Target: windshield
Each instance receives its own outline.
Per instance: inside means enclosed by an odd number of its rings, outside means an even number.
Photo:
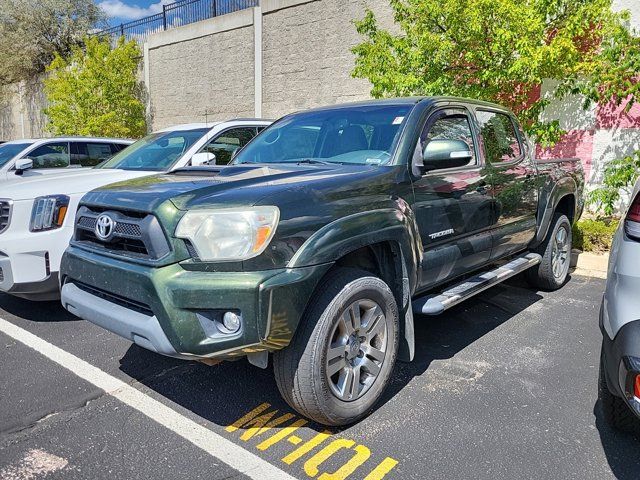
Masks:
[[[295,114],[284,118],[265,130],[240,152],[233,163],[290,163],[307,162],[376,165],[387,163],[391,158],[397,137],[406,117],[411,109],[412,105],[355,105],[353,106]]]
[[[149,135],[129,146],[96,168],[150,171],[164,171],[170,169],[178,159],[210,130],[206,128],[197,129],[154,133]]]
[[[8,143],[0,145],[0,167],[1,167],[27,147],[33,143],[26,142],[24,143]]]

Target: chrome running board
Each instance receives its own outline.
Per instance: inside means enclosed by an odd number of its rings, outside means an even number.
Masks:
[[[533,253],[528,253],[509,262],[493,270],[479,274],[445,290],[436,295],[429,295],[417,299],[412,302],[413,310],[415,313],[427,315],[438,315],[442,313],[447,309],[483,291],[540,263],[542,258],[539,254]]]

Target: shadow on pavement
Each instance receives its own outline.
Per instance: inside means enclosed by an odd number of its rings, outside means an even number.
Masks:
[[[67,312],[58,301],[37,302],[23,299],[5,294],[0,294],[0,308],[11,315],[35,322],[57,322],[80,321],[82,320]]]
[[[594,406],[595,425],[598,430],[602,444],[603,449],[609,465],[616,478],[620,480],[635,480],[639,478],[640,474],[640,457],[637,452],[640,448],[640,439],[628,434],[614,430],[608,425],[604,419],[601,407],[599,400]]]
[[[215,366],[208,366],[195,362],[185,362],[164,358],[133,345],[121,360],[120,370],[163,396],[205,419],[220,426],[226,426],[236,421],[252,409],[265,402],[282,413],[291,411],[278,392],[271,367],[265,370],[252,366],[245,360],[225,362]],[[413,378],[424,374],[434,360],[451,358],[460,351],[541,299],[540,295],[533,291],[515,286],[513,281],[510,285],[499,285],[456,307],[439,317],[419,317],[415,318],[416,354],[413,363],[397,363],[390,386],[376,408],[383,405],[400,392]],[[149,364],[156,364],[155,374],[149,375]],[[308,425],[318,431],[326,429],[319,425]]]

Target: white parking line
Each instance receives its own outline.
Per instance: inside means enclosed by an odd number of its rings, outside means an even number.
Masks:
[[[5,320],[0,317],[0,331],[18,341],[65,368],[155,421],[236,470],[254,479],[292,479],[296,478],[230,441],[175,411],[133,387],[79,358],[19,327]]]

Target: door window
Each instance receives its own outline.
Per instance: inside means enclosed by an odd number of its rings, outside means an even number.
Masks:
[[[480,127],[487,160],[490,163],[510,162],[514,161],[520,157],[522,153],[522,148],[515,129],[514,123],[509,115],[502,113],[478,110],[477,117]]]
[[[202,152],[208,152],[214,154],[216,158],[215,164],[219,165],[226,165],[231,161],[232,157],[237,150],[245,146],[256,134],[256,128],[252,127],[244,127],[229,129],[216,137],[209,143],[203,147]]]
[[[68,142],[54,142],[38,147],[25,156],[33,160],[33,169],[65,168],[70,166],[70,161],[69,146]]]
[[[72,145],[72,150],[71,161],[72,165],[82,167],[93,167],[110,158],[113,154],[111,144],[105,143],[83,142],[75,142]]]
[[[428,121],[420,137],[420,155],[424,154],[425,149],[431,140],[462,140],[469,146],[469,150],[472,154],[472,158],[468,165],[474,165],[476,162],[476,157],[471,126],[468,116],[464,113],[445,113],[444,111],[436,115],[435,119]]]

